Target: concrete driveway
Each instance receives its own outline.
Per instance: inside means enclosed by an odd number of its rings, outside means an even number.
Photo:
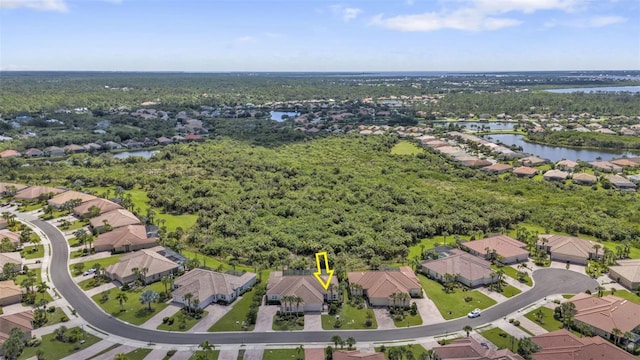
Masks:
[[[322,331],[321,317],[321,313],[314,313],[312,314],[305,314],[304,317],[304,331]]]
[[[273,331],[272,326],[273,322],[273,318],[276,313],[279,309],[279,306],[275,305],[263,305],[259,307],[257,319],[254,331],[258,332],[259,331],[269,332]]]

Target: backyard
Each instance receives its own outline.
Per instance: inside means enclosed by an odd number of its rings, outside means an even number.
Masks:
[[[152,311],[148,311],[148,304],[144,304],[140,303],[139,299],[142,293],[146,290],[152,290],[158,293],[164,292],[164,287],[162,283],[158,282],[142,288],[133,288],[125,292],[128,298],[121,307],[116,297],[120,290],[116,288],[94,295],[92,298],[105,312],[123,321],[136,325],[142,324],[166,307],[167,303],[160,303],[156,302],[151,304]],[[103,294],[109,292],[108,300],[102,301]]]
[[[445,293],[441,284],[433,280],[428,279],[425,275],[419,274],[419,279],[427,295],[434,303],[444,318],[446,320],[465,316],[471,311],[476,308],[484,309],[495,304],[497,302],[476,290],[463,292],[459,289],[455,289],[453,293]],[[468,303],[463,299],[470,296],[473,300]]]
[[[346,303],[341,306],[336,315],[338,315],[342,325],[338,328],[343,330],[352,329],[377,329],[377,322],[372,309],[360,309],[350,304]],[[325,330],[332,330],[336,329],[335,324],[338,318],[333,315],[327,315],[323,314],[321,317],[322,328]],[[369,315],[372,324],[369,328],[365,324]]]

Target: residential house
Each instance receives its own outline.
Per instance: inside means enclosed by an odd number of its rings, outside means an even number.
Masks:
[[[63,192],[66,190],[51,187],[41,186],[30,186],[17,192],[14,198],[20,200],[32,201],[45,198],[49,198],[52,195],[58,194]]]
[[[33,319],[34,319],[32,310],[28,310],[26,311],[4,315],[0,316],[0,344],[1,346],[9,337],[11,329],[16,328],[20,329],[24,334],[24,340],[30,339],[32,337],[31,333],[33,329]]]
[[[634,190],[636,189],[636,185],[631,181],[619,175],[615,175],[611,174],[604,177],[617,189],[622,190]]]
[[[131,283],[139,278],[146,284],[152,283],[160,280],[163,276],[172,274],[177,272],[179,268],[178,264],[166,258],[152,249],[143,249],[132,253],[124,255],[120,258],[118,263],[108,266],[105,270],[105,274],[113,280],[118,281],[122,284]]]
[[[437,346],[432,349],[435,354],[434,360],[445,360],[449,359],[462,360],[524,360],[521,356],[512,352],[508,349],[494,350],[484,346],[472,337],[468,337],[452,340],[449,344],[442,346]]]
[[[422,297],[423,294],[421,285],[413,270],[409,266],[404,266],[396,270],[380,271],[348,272],[348,278],[352,295],[364,296],[368,301],[371,306],[388,306],[396,304],[397,300],[392,298],[392,294],[408,294],[411,298]],[[396,305],[408,306],[410,302],[406,299]],[[355,288],[353,284],[357,284],[361,287]]]
[[[522,158],[520,161],[522,165],[529,166],[536,166],[544,164],[548,162],[549,161],[535,156],[530,156],[528,157]]]
[[[60,156],[64,156],[65,154],[65,150],[62,148],[55,146],[51,146],[43,149],[44,154],[53,157]]]
[[[20,303],[22,299],[23,292],[21,286],[16,284],[13,280],[6,280],[4,281],[0,281],[0,306],[5,306],[13,304]]]
[[[1,152],[0,153],[0,158],[4,158],[21,157],[22,155],[21,153],[15,150],[9,149]]]
[[[39,157],[44,156],[44,152],[43,151],[36,148],[29,148],[31,149],[27,149],[24,153],[25,156],[30,157]]]
[[[495,174],[499,174],[507,172],[513,169],[511,165],[499,163],[498,163],[482,168],[482,170],[488,173]]]
[[[468,159],[470,160],[465,160],[461,162],[463,166],[475,168],[482,168],[488,166],[492,164],[490,161],[482,159]]]
[[[237,275],[222,273],[201,269],[193,269],[175,280],[174,282],[173,301],[180,304],[184,304],[194,299],[198,299],[200,308],[204,308],[210,304],[220,302],[227,304],[232,302],[243,293],[251,288],[256,282],[256,274],[247,272]],[[185,300],[184,296],[190,293],[194,297],[190,300]]]
[[[632,160],[627,158],[623,158],[621,159],[611,160],[610,162],[621,167],[635,167],[639,165],[639,164]]]
[[[118,227],[111,231],[100,234],[94,242],[93,246],[96,252],[105,251],[109,251],[118,253],[123,252],[128,252],[153,247],[157,245],[157,238],[153,237],[148,237],[146,229],[144,225],[128,225],[126,226]]]
[[[595,245],[599,245],[599,249],[603,247],[602,244],[592,241],[580,238],[567,236],[547,234],[539,235],[537,244],[537,248],[547,252],[550,256],[551,260],[574,263],[578,264],[585,265],[589,259],[595,259],[602,257],[602,251],[596,252]]]
[[[635,357],[623,350],[598,336],[592,337],[578,337],[566,329],[561,329],[552,332],[532,337],[531,339],[535,344],[539,346],[539,350],[532,355],[535,360],[556,360],[560,359],[575,360],[613,359],[620,360],[637,360]]]
[[[4,272],[4,267],[5,265],[10,263],[15,265],[14,270],[14,272],[19,272],[22,268],[23,261],[20,253],[18,252],[7,252],[5,253],[0,253],[0,272]]]
[[[461,246],[467,249],[471,254],[488,259],[492,258],[497,259],[504,264],[518,263],[527,261],[529,253],[525,248],[526,244],[508,236],[503,235],[499,235],[462,243]]]
[[[74,214],[84,218],[89,217],[90,213],[90,209],[95,206],[100,210],[99,213],[100,214],[123,208],[120,205],[108,200],[100,198],[95,198],[95,199],[84,202],[73,209]]]
[[[598,178],[594,175],[586,173],[577,173],[579,174],[574,174],[572,177],[573,183],[583,185],[592,185],[596,183]]]
[[[166,137],[161,137],[157,139],[157,142],[161,145],[168,145],[173,143],[173,140]]]
[[[543,174],[543,178],[546,180],[551,181],[565,181],[569,175],[569,173],[558,169],[551,169],[553,170],[549,170]]]
[[[84,149],[89,152],[101,150],[102,148],[103,147],[99,144],[95,143],[88,143],[83,145]]]
[[[5,195],[11,190],[15,191],[19,191],[28,187],[27,185],[18,184],[12,183],[0,183],[0,195]]]
[[[73,200],[77,200],[81,203],[91,200],[96,199],[96,197],[92,195],[80,192],[74,191],[69,190],[59,194],[48,200],[47,203],[52,206],[59,209],[69,202]]]
[[[121,149],[122,147],[122,145],[118,143],[112,141],[108,141],[104,143],[104,147],[107,149],[112,149],[110,150],[117,149]]]
[[[631,340],[640,345],[640,311],[640,305],[625,299],[611,295],[601,297],[597,297],[584,293],[580,293],[568,300],[575,305],[576,311],[574,318],[574,323],[582,323],[588,325],[593,329],[593,333],[609,340],[614,340],[613,332],[616,328],[623,334],[627,332],[634,333],[637,335]]]
[[[335,350],[332,354],[332,359],[335,360],[385,360],[385,356],[384,353],[378,352],[368,352],[357,350]]]
[[[17,247],[21,246],[20,238],[20,234],[16,232],[11,231],[7,229],[1,229],[0,232],[0,241],[6,238],[10,241]]]
[[[267,286],[267,301],[271,303],[275,302],[280,303],[282,312],[321,312],[324,308],[324,303],[329,300],[338,301],[340,297],[337,278],[333,276],[329,285],[329,290],[325,289],[313,275],[283,275],[283,271],[271,271]],[[287,303],[282,300],[284,296],[288,296],[299,297],[302,301],[299,303]]]
[[[421,264],[421,272],[430,278],[438,280],[444,280],[444,274],[450,274],[455,275],[457,281],[469,287],[473,287],[490,284],[493,280],[491,277],[492,272],[488,261],[479,258],[459,249],[453,249],[448,256],[442,257],[436,260],[426,261]]]
[[[98,231],[102,231],[106,223],[113,229],[115,229],[124,226],[131,225],[140,224],[139,219],[132,213],[127,210],[123,209],[117,209],[102,214],[90,220],[91,227]]]
[[[85,152],[86,150],[84,147],[76,144],[71,144],[63,147],[65,153],[76,153]]]
[[[566,171],[568,170],[571,171],[575,169],[579,164],[577,162],[570,160],[565,159],[565,160],[558,161],[556,164],[556,168]]]
[[[606,172],[618,173],[622,171],[622,167],[614,164],[608,161],[597,161],[593,162],[589,162],[589,163],[594,169]]]
[[[538,173],[538,170],[534,168],[526,166],[522,166],[515,168],[512,172],[518,177],[528,177],[530,178],[534,176]]]
[[[640,287],[640,259],[628,259],[626,260],[618,260],[616,261],[618,265],[614,266],[609,266],[609,277],[630,290],[634,291]]]

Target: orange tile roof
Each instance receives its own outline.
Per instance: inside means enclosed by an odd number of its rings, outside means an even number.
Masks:
[[[16,193],[15,198],[22,200],[31,200],[39,198],[39,197],[48,193],[58,194],[64,192],[65,190],[60,189],[52,187],[38,186],[31,186],[21,190]]]
[[[610,295],[599,298],[583,293],[573,297],[570,301],[575,304],[576,308],[575,320],[610,333],[616,328],[621,330],[623,333],[634,329],[640,325],[640,305],[622,298]]]
[[[324,296],[328,293],[316,279],[313,275],[307,275],[301,276],[297,275],[287,276],[283,276],[281,271],[271,272],[267,286],[267,295],[277,295],[282,296],[286,295],[293,296],[300,296],[306,304],[320,303],[324,303]],[[331,283],[337,286],[338,282],[334,275],[331,280]]]
[[[100,198],[98,198],[91,200],[87,201],[74,208],[74,214],[81,216],[85,216],[89,214],[89,208],[95,206],[101,209],[100,214],[114,210],[122,208],[120,205],[108,200]]]
[[[532,356],[537,360],[591,360],[595,359],[612,360],[635,360],[633,356],[605,340],[599,337],[590,337],[578,338],[573,334],[565,329],[562,329],[545,334],[532,337],[531,340],[542,348]]]
[[[92,227],[99,227],[104,226],[105,219],[109,225],[114,229],[120,227],[130,225],[139,224],[140,222],[138,218],[134,214],[127,210],[123,209],[118,209],[105,213],[101,214],[101,215],[91,219],[90,223]]]
[[[420,282],[411,268],[405,266],[396,271],[380,271],[352,272],[348,273],[348,279],[351,284],[357,283],[361,285],[363,289],[367,291],[367,295],[371,298],[387,298],[394,293],[409,293],[409,289],[414,289],[421,288]]]
[[[500,235],[462,243],[462,245],[481,254],[487,253],[485,249],[496,250],[496,253],[506,258],[514,256],[519,256],[524,255],[528,256],[529,252],[523,248],[527,245],[526,244],[510,237],[504,235]]]
[[[105,245],[108,245],[114,248],[119,248],[126,245],[133,246],[147,244],[151,245],[155,243],[157,239],[147,237],[146,229],[144,225],[129,225],[114,229],[112,231],[100,234],[94,242],[94,246],[99,248]]]

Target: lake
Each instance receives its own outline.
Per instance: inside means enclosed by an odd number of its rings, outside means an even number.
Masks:
[[[587,93],[594,92],[632,92],[636,93],[640,92],[640,86],[621,86],[617,87],[594,87],[576,88],[554,89],[544,90],[548,92],[559,93],[568,93],[583,92]]]
[[[274,120],[280,122],[284,121],[282,118],[283,115],[287,115],[290,117],[294,117],[300,115],[296,112],[288,112],[276,111],[272,111],[270,112],[271,120]]]
[[[538,144],[526,142],[523,135],[507,134],[491,134],[483,137],[493,142],[500,142],[508,146],[514,145],[521,146],[524,152],[556,162],[563,159],[567,159],[575,161],[579,159],[583,161],[596,161],[598,157],[603,160],[609,160],[623,157],[624,155],[633,156],[633,154],[623,150],[604,150],[578,149],[561,147]]]
[[[148,159],[155,154],[159,152],[158,150],[151,150],[153,151],[145,150],[142,150],[138,151],[129,151],[121,152],[114,154],[114,158],[123,159],[133,156],[144,157],[142,158]]]
[[[447,126],[450,124],[454,124],[458,126],[463,126],[472,131],[476,131],[480,130],[483,125],[486,130],[487,126],[490,130],[513,130],[513,127],[518,123],[498,122],[493,121],[491,122],[482,122],[460,121],[454,122],[434,122],[434,125],[441,126]]]

